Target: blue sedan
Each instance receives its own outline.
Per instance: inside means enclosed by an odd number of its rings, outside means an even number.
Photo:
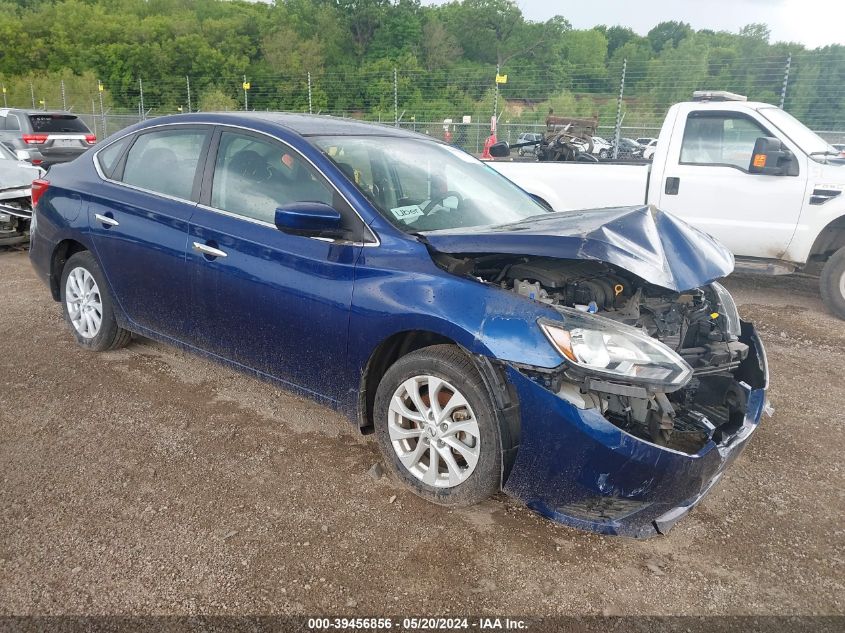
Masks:
[[[425,136],[383,126],[326,117],[268,114],[195,114],[151,120],[125,130],[33,183],[31,262],[62,309],[70,331],[82,348],[98,352],[124,346],[134,333],[203,354],[342,411],[364,433],[374,432],[388,467],[403,484],[425,499],[448,507],[477,503],[502,489],[554,521],[602,533],[644,537],[666,532],[704,496],[746,445],[764,410],[768,377],[764,349],[752,325],[740,320],[732,297],[716,280],[732,272],[733,258],[719,243],[670,215],[645,206],[557,214],[472,156]]]

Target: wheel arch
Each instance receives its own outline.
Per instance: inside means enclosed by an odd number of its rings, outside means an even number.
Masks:
[[[90,250],[87,246],[77,240],[68,238],[60,241],[54,248],[51,255],[50,264],[50,289],[52,297],[56,301],[60,301],[61,297],[61,292],[60,288],[62,272],[67,261],[76,253]]]
[[[400,358],[414,351],[435,345],[447,344],[455,346],[472,361],[484,384],[496,412],[502,451],[502,483],[506,480],[514,463],[520,440],[520,423],[517,393],[505,376],[504,368],[500,364],[481,354],[474,354],[454,340],[442,334],[427,330],[415,329],[394,333],[379,344],[370,356],[361,375],[357,408],[359,429],[366,434],[374,431],[374,418],[373,411],[377,389],[388,368]]]
[[[808,261],[824,262],[839,249],[845,246],[845,214],[829,222],[820,232],[813,243],[810,252]]]

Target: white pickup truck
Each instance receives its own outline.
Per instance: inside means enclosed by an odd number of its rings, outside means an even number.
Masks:
[[[673,213],[717,238],[735,253],[737,271],[782,274],[801,271],[820,275],[821,295],[829,310],[845,320],[845,161],[837,150],[789,114],[770,104],[750,102],[729,93],[696,94],[698,100],[672,105],[663,124],[651,165],[563,162],[490,162],[491,166],[557,211],[648,204]],[[490,151],[495,156],[508,156],[508,144],[498,142]]]

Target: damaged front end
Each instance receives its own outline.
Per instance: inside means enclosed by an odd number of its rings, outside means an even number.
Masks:
[[[8,246],[29,242],[30,226],[32,217],[31,190],[28,186],[0,189],[0,246]]]
[[[554,520],[605,533],[642,537],[665,532],[700,499],[739,452],[758,423],[765,404],[767,369],[763,347],[751,324],[741,322],[730,294],[717,282],[682,291],[662,287],[606,262],[492,254],[461,257],[434,253],[435,261],[448,270],[464,273],[552,308],[560,318],[541,317],[537,323],[564,361],[554,369],[507,363],[506,372],[519,397],[522,439],[516,461],[503,489]]]

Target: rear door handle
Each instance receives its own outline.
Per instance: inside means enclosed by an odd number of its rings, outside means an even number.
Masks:
[[[107,227],[114,227],[119,226],[119,222],[112,217],[111,217],[97,213],[95,215],[95,219]]]
[[[680,181],[680,177],[667,177],[665,185],[665,194],[670,195],[678,195],[679,191]]]
[[[210,257],[227,257],[227,253],[224,251],[208,245],[197,242],[193,242],[193,249],[197,252],[201,253]]]

